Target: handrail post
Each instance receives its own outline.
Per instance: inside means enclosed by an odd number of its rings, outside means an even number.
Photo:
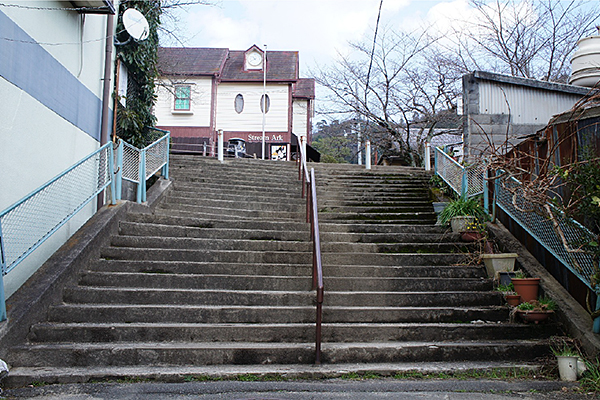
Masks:
[[[600,317],[596,317],[593,322],[593,333],[600,333]],[[600,309],[600,293],[596,292],[597,297],[596,306],[596,311]]]
[[[490,213],[489,204],[489,183],[488,181],[489,173],[487,168],[485,168],[482,174],[483,174],[483,190],[484,208],[488,213],[489,214]]]
[[[122,186],[123,164],[123,154],[124,144],[122,139],[119,139],[117,151],[117,169],[115,178],[116,188],[115,187],[116,195],[116,199],[121,201],[122,197]]]
[[[5,300],[4,283],[3,279],[4,273],[6,269],[6,262],[4,244],[2,232],[1,220],[0,222],[0,321],[5,321],[7,318],[6,305]]]
[[[367,139],[365,144],[366,148],[365,155],[365,166],[367,170],[371,170],[371,143],[370,139]]]
[[[431,153],[430,144],[427,140],[425,143],[424,152],[425,163],[424,163],[426,172],[431,170],[431,162],[430,157],[431,159]]]
[[[223,130],[221,129],[219,130],[218,131],[218,161],[223,162]]]

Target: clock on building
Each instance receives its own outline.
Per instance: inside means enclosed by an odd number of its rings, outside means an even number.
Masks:
[[[252,52],[247,55],[247,62],[250,67],[255,67],[253,68],[259,67],[261,66],[263,59],[263,55],[258,52]]]

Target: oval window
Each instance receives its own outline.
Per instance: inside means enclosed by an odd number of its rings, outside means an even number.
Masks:
[[[238,94],[235,99],[235,110],[238,114],[242,112],[244,107],[244,99],[242,94]]]
[[[268,112],[270,108],[270,100],[269,96],[265,94],[266,95],[261,96],[260,106],[261,110],[261,112],[268,113]],[[266,106],[266,112],[263,108],[265,104]]]

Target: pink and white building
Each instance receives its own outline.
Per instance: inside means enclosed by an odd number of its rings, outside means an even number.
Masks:
[[[210,149],[217,140],[217,132],[222,129],[225,143],[228,139],[239,138],[246,140],[248,154],[261,157],[264,126],[266,148],[265,153],[266,158],[276,149],[286,149],[288,159],[290,154],[290,146],[296,146],[298,136],[310,139],[315,97],[315,80],[299,77],[299,53],[295,51],[264,51],[255,45],[244,51],[236,51],[223,48],[160,48],[159,53],[159,68],[161,76],[157,91],[157,100],[155,111],[157,127],[171,131],[175,149],[203,151],[198,144],[207,143]],[[266,109],[263,119],[263,103]]]

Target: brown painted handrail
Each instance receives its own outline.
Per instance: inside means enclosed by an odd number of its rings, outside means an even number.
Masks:
[[[316,291],[316,328],[315,351],[315,364],[321,364],[322,320],[322,307],[324,296],[324,290],[319,227],[316,188],[316,182],[314,172],[314,167],[310,169],[310,176],[307,169],[305,155],[301,146],[299,146],[301,156],[299,159],[299,179],[302,179],[302,198],[305,194],[305,184],[306,190],[307,222],[311,223],[311,237],[313,244],[313,273],[312,278],[313,282],[312,289]]]

